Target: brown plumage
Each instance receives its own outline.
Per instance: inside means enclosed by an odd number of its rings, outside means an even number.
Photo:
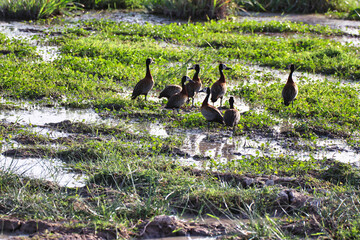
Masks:
[[[206,92],[207,94],[205,99],[204,100],[200,109],[202,114],[208,122],[208,128],[209,130],[210,122],[217,122],[223,124],[224,124],[224,120],[222,115],[220,111],[216,108],[215,107],[208,104],[208,101],[210,93],[210,88],[206,88]]]
[[[211,100],[213,103],[214,104],[220,97],[220,108],[222,105],[222,100],[224,95],[225,95],[227,88],[224,73],[223,75],[223,70],[228,70],[232,69],[226,66],[226,65],[221,63],[219,66],[220,77],[219,80],[214,83],[211,88]]]
[[[294,65],[292,63],[290,66],[290,73],[287,82],[284,87],[282,91],[282,96],[284,100],[284,104],[285,106],[289,106],[291,102],[293,106],[293,102],[298,93],[298,88],[296,84],[293,80],[292,76],[295,69]]]
[[[182,88],[181,86],[173,84],[169,85],[167,85],[161,92],[159,96],[159,98],[160,98],[164,97],[168,99],[172,96],[181,92]]]
[[[170,97],[165,107],[165,108],[170,109],[175,109],[179,110],[179,109],[188,99],[188,95],[187,90],[185,86],[185,82],[187,81],[191,81],[191,79],[187,76],[183,76],[182,79],[181,84],[182,82],[182,88],[181,92]]]
[[[145,78],[144,78],[138,82],[134,88],[131,99],[135,99],[140,95],[145,95],[145,100],[146,100],[148,92],[151,90],[154,84],[154,81],[152,76],[150,72],[150,68],[149,65],[154,62],[151,58],[148,58],[146,61],[146,74]]]
[[[235,133],[235,130],[236,126],[240,120],[240,113],[236,108],[235,110],[233,103],[234,105],[234,98],[232,97],[231,96],[229,100],[230,108],[231,109],[227,109],[224,114],[224,120],[226,125],[230,127],[233,127],[233,133]]]
[[[194,99],[196,95],[200,90],[202,85],[202,83],[199,76],[200,68],[199,64],[196,64],[192,67],[188,69],[190,70],[194,69],[195,71],[195,73],[192,79],[192,82],[187,83],[186,86],[188,93],[188,97],[191,98],[192,98],[192,106],[194,106]]]

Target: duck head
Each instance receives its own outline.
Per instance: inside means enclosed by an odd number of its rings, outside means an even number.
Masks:
[[[152,58],[147,58],[146,61],[146,65],[149,65],[155,62],[154,61]]]
[[[200,71],[200,67],[199,64],[195,64],[195,65],[187,69],[190,70],[196,70],[194,71],[198,72]]]
[[[226,66],[226,65],[222,63],[219,65],[219,69],[220,71],[225,70],[231,70],[232,68]]]

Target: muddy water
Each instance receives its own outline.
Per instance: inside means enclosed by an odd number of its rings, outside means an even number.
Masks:
[[[45,124],[61,122],[65,120],[85,122],[88,123],[104,123],[109,121],[102,120],[93,110],[74,110],[62,108],[42,108],[26,105],[25,109],[1,111],[0,116],[0,120],[5,122],[18,123],[25,126],[24,130],[31,131],[54,139],[68,136],[68,134],[52,130],[45,127]],[[74,187],[79,187],[85,185],[85,176],[68,172],[65,168],[64,164],[58,159],[38,158],[20,158],[22,159],[0,156],[0,165],[2,170],[12,172],[21,175],[48,180],[57,183],[61,186]],[[8,144],[3,143],[2,151],[6,151],[8,149],[18,148],[22,146],[15,142],[11,142]]]
[[[14,234],[8,234],[0,233],[0,240],[8,240],[16,238],[22,238],[26,239],[30,236],[29,235],[21,234],[18,235]]]
[[[46,180],[59,184],[60,186],[73,187],[81,187],[85,185],[85,176],[78,174],[71,173],[67,172],[64,168],[64,164],[60,160],[56,159],[32,158],[25,158],[23,159],[0,156],[0,170],[13,173],[23,176],[39,179]]]
[[[266,137],[262,135],[242,136],[232,136],[232,129],[226,130],[216,130],[211,129],[209,133],[206,128],[202,130],[182,130],[176,129],[170,130],[166,129],[164,125],[159,122],[154,122],[142,123],[133,121],[127,124],[128,128],[137,131],[147,132],[153,135],[162,137],[175,136],[180,136],[184,138],[183,144],[179,149],[186,153],[191,157],[179,157],[178,161],[187,165],[193,165],[201,167],[203,163],[197,159],[205,157],[213,159],[222,162],[226,162],[230,160],[234,160],[249,156],[267,156],[271,157],[284,156],[292,156],[297,159],[306,161],[314,158],[320,160],[325,158],[332,159],[342,162],[356,164],[360,164],[360,152],[353,149],[342,139],[334,139],[320,138],[314,142],[301,140],[292,142],[286,137],[282,137],[279,133],[280,125],[275,129],[273,135]]]
[[[106,120],[102,120],[98,114],[94,110],[90,109],[67,109],[62,107],[46,108],[31,106],[21,110],[16,109],[12,110],[8,110],[0,112],[0,120],[3,121],[22,124],[29,125],[27,124],[36,125],[44,125],[48,123],[55,123],[60,122],[66,120],[83,122],[90,123],[106,123]]]
[[[251,156],[293,156],[297,159],[303,160],[328,158],[343,162],[359,165],[360,161],[360,153],[349,147],[345,141],[341,139],[333,139],[321,138],[313,142],[308,142],[300,139],[298,142],[293,142],[280,134],[283,128],[290,127],[281,125],[274,128],[273,133],[268,136],[252,134],[250,137],[244,136],[232,136],[232,129],[210,129],[210,133],[206,128],[194,130],[167,129],[163,123],[154,121],[146,121],[140,122],[136,119],[128,120],[113,120],[107,119],[103,120],[95,111],[88,109],[84,110],[80,110],[60,108],[44,108],[27,106],[26,109],[1,111],[0,116],[0,120],[13,123],[17,122],[23,125],[25,130],[32,131],[49,137],[53,139],[69,136],[69,134],[51,130],[46,127],[46,124],[59,122],[67,120],[85,122],[89,124],[93,124],[126,125],[129,130],[135,133],[148,133],[155,136],[164,137],[176,137],[180,136],[185,139],[179,149],[187,154],[187,157],[179,157],[175,160],[186,165],[194,165],[200,167],[207,167],[198,159],[210,158],[220,162],[225,162]],[[62,162],[56,159],[37,159],[33,158],[17,159],[2,156],[0,159],[0,165],[3,166],[3,170],[11,171],[21,175],[40,178],[56,182],[62,185],[71,187],[84,185],[85,176],[80,175],[67,172]],[[3,146],[2,151],[8,149],[22,147],[16,142],[12,142],[7,145]]]
[[[23,40],[27,42],[32,46],[35,46],[38,54],[44,61],[53,61],[60,57],[60,53],[57,46],[51,46],[47,45],[46,41],[44,42],[39,41],[38,37],[45,37],[44,32],[48,31],[48,27],[39,25],[33,25],[23,22],[14,22],[16,21],[6,22],[0,21],[0,33],[5,34],[8,38],[13,39]]]
[[[249,12],[247,13],[242,13],[242,18],[250,19],[258,21],[288,21],[308,24],[311,25],[319,25],[328,26],[334,29],[338,29],[346,33],[353,35],[360,35],[360,21],[354,21],[338,19],[333,19],[329,18],[324,15],[320,14],[287,14],[265,13],[259,13]]]
[[[119,22],[124,22],[140,24],[144,24],[148,23],[155,24],[159,24],[182,23],[187,23],[187,21],[167,18],[155,15],[149,14],[145,12],[129,12],[121,10],[112,10],[110,11],[88,11],[81,14],[77,16],[67,17],[66,20],[70,22],[76,22],[82,20],[89,20],[94,19],[101,20],[109,20]]]

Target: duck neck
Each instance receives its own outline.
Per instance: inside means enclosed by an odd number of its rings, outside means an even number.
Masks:
[[[149,64],[146,64],[146,78],[152,78],[152,76],[150,70]]]
[[[182,81],[182,88],[181,93],[187,95],[188,95],[187,89],[185,85],[185,81]]]
[[[196,71],[194,75],[192,80],[198,82],[200,81],[199,75],[199,71]]]
[[[290,83],[294,83],[292,76],[294,71],[291,71],[289,75],[288,80],[287,82]]]
[[[222,69],[219,70],[220,74],[219,82],[225,82],[225,77]]]
[[[234,107],[233,102],[230,102],[230,109],[234,109]]]
[[[208,105],[208,101],[210,94],[207,94],[205,99],[204,100],[202,104],[202,106],[207,106]]]

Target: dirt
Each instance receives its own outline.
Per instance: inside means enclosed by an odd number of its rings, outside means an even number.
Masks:
[[[199,236],[206,237],[223,235],[238,232],[234,227],[228,224],[220,223],[205,224],[192,222],[190,223],[180,220],[174,216],[160,215],[162,216],[156,216],[153,220],[145,221],[139,225],[139,232],[138,237],[145,238],[160,238],[165,237],[188,236]]]
[[[17,219],[7,218],[2,218],[0,221],[0,231],[5,233],[9,233],[19,235],[28,235],[32,239],[62,239],[66,240],[75,239],[86,239],[90,240],[101,239],[115,239],[117,236],[123,238],[130,238],[127,232],[123,230],[119,229],[115,230],[104,230],[100,231],[90,228],[86,227],[82,228],[76,228],[64,227],[64,222],[55,222],[36,220],[29,220],[25,221]],[[24,237],[13,237],[10,239],[24,239]],[[76,222],[72,222],[68,224],[76,225]]]
[[[50,157],[54,157],[55,155],[55,153],[54,152],[44,148],[18,148],[14,149],[9,149],[1,154],[7,157],[22,158],[33,158]]]

